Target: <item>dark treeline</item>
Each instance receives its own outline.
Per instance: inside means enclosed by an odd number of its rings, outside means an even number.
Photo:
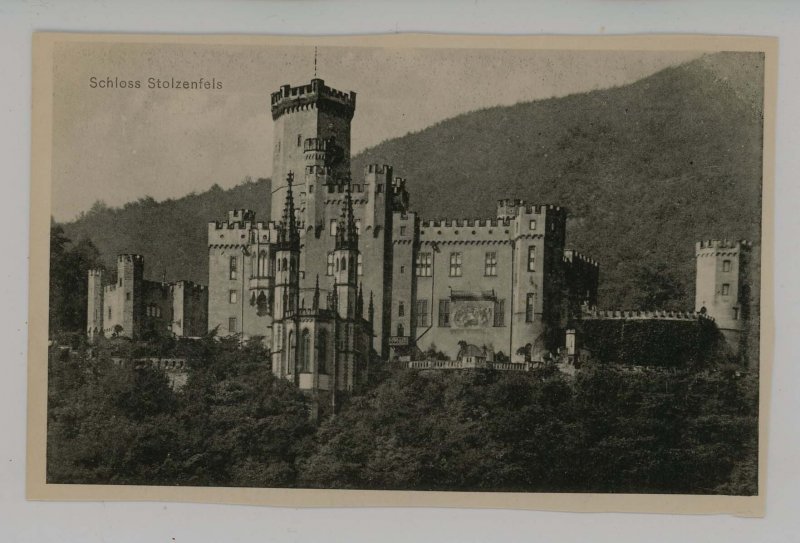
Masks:
[[[289,383],[274,377],[261,344],[209,338],[176,346],[191,362],[187,384],[175,393],[160,370],[114,366],[107,347],[74,350],[52,347],[49,369],[48,482],[61,483],[466,490],[755,494],[757,459],[757,378],[726,365],[711,371],[632,371],[604,365],[587,365],[572,378],[551,367],[527,373],[471,371],[443,372],[387,369],[379,382],[349,398],[335,418],[325,417],[317,424],[311,422],[312,402]]]

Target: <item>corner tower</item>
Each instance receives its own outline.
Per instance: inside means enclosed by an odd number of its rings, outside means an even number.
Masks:
[[[350,131],[356,103],[356,92],[347,93],[325,86],[324,80],[315,77],[309,84],[293,87],[285,84],[278,91],[271,94],[271,112],[274,122],[274,151],[273,158],[271,220],[277,221],[284,207],[286,195],[286,177],[289,172],[295,173],[295,192],[300,194],[307,193],[304,176],[307,163],[306,151],[308,147],[305,142],[311,140],[310,145],[315,148],[324,146],[325,165],[335,179],[349,172],[350,148]]]
[[[746,327],[751,307],[751,286],[748,271],[750,262],[751,244],[746,241],[709,240],[696,242],[696,286],[695,309],[712,317],[734,351],[741,353],[743,348],[741,333]]]

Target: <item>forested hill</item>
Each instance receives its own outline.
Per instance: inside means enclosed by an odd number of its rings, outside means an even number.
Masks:
[[[370,148],[354,158],[353,171],[358,172],[371,161],[392,164],[396,174],[408,178],[413,207],[424,217],[471,217],[492,216],[496,199],[510,197],[565,206],[569,209],[568,244],[601,262],[601,304],[607,307],[657,306],[691,308],[694,288],[694,240],[713,238],[759,238],[762,96],[760,84],[763,62],[760,54],[721,53],[661,71],[631,85],[468,113]],[[222,217],[228,207],[254,207],[262,217],[268,206],[268,182],[255,182],[226,191],[219,190],[161,203],[144,200],[119,210],[97,210],[64,227],[70,238],[91,237],[109,263],[117,252],[140,251],[147,258],[149,274],[206,281],[206,221]]]
[[[116,255],[120,253],[137,253],[145,256],[145,277],[159,281],[165,274],[168,280],[187,279],[208,284],[208,263],[207,234],[209,221],[225,219],[228,209],[247,208],[256,211],[258,220],[267,220],[270,207],[270,182],[266,178],[255,181],[247,180],[232,189],[224,190],[216,185],[206,192],[157,202],[150,197],[126,204],[123,208],[110,208],[97,204],[76,221],[62,225],[67,236],[74,241],[87,237],[97,246],[108,269],[115,269]]]

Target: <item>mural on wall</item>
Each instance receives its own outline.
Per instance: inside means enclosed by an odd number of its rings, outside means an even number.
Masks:
[[[492,326],[494,318],[494,302],[490,300],[460,300],[458,301],[453,301],[452,318],[451,328],[482,328]]]

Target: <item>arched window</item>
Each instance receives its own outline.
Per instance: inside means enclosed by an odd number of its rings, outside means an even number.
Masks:
[[[318,336],[317,361],[318,373],[325,374],[327,373],[327,353],[328,335],[325,330],[321,330]]]
[[[262,250],[259,254],[258,261],[258,277],[266,277],[268,274],[268,260],[266,251]]]
[[[402,323],[399,323],[397,326],[397,336],[402,337],[404,336],[404,328]]]
[[[342,271],[346,271],[347,269],[347,261],[345,257],[342,257],[341,262],[341,269]]]
[[[288,271],[287,258],[284,257],[282,260],[281,269],[283,271]]]
[[[310,333],[308,329],[304,329],[301,334],[300,351],[300,371],[303,373],[309,373],[310,371],[311,346],[310,339]]]

